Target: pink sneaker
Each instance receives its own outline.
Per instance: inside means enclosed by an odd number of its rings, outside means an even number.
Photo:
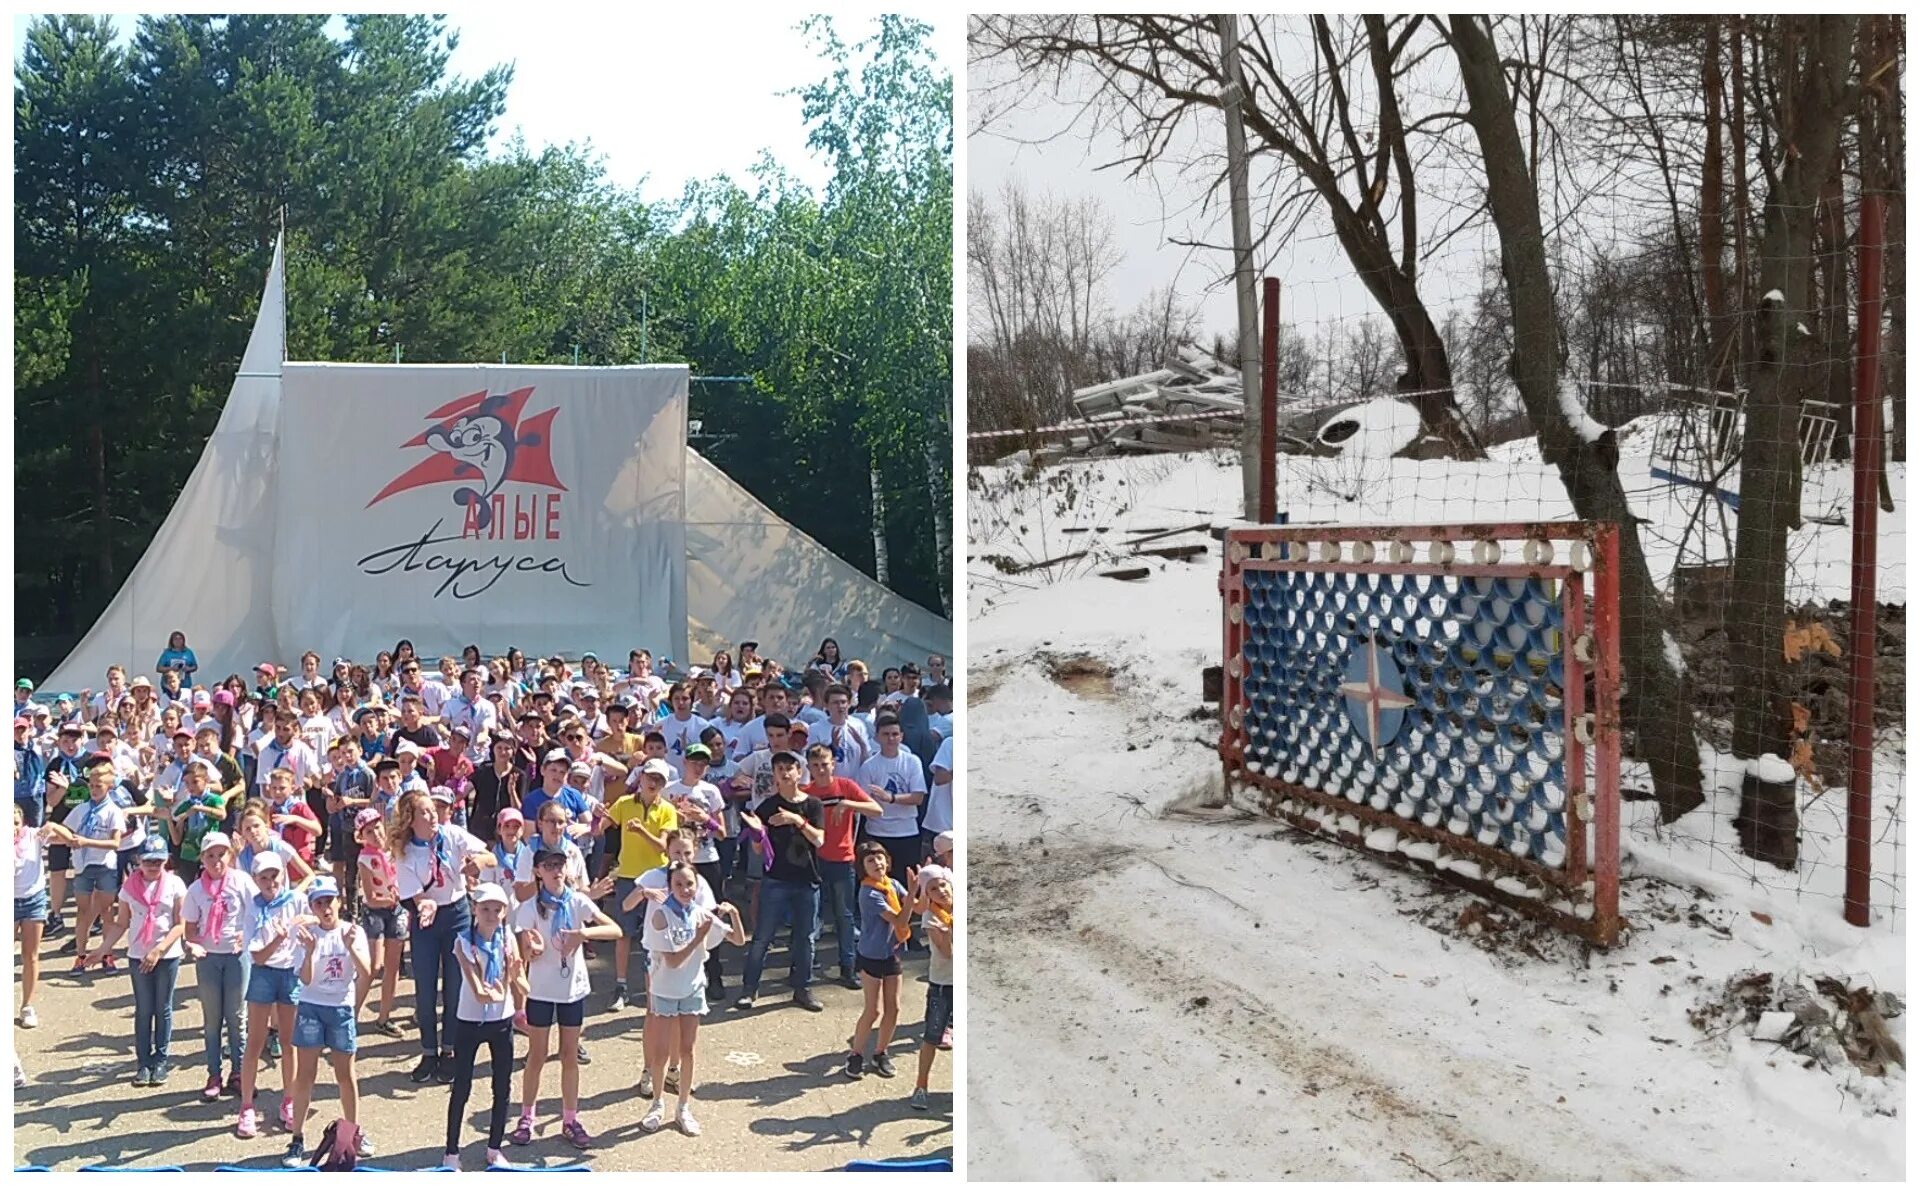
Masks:
[[[241,1110],[236,1130],[237,1137],[244,1139],[250,1139],[256,1136],[258,1132],[258,1117],[255,1109],[250,1107]]]
[[[529,1145],[534,1133],[534,1117],[523,1113],[514,1129],[509,1136],[512,1142],[517,1145]]]
[[[574,1120],[564,1122],[562,1128],[562,1136],[567,1139],[575,1149],[584,1150],[590,1148],[592,1144],[591,1136],[587,1132],[577,1116]]]
[[[284,1128],[293,1129],[293,1106],[290,1098],[283,1098],[279,1112],[279,1121]]]
[[[201,1093],[204,1101],[215,1101],[221,1096],[222,1082],[218,1074],[211,1075]]]

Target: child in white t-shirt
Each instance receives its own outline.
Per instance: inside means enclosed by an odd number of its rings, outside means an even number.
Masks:
[[[291,1043],[296,1061],[292,1094],[292,1142],[282,1164],[291,1168],[306,1165],[307,1153],[303,1132],[321,1053],[327,1051],[339,1091],[342,1114],[347,1123],[357,1125],[357,1084],[355,1066],[357,1049],[356,992],[372,975],[366,933],[356,924],[342,920],[338,884],[329,876],[319,876],[306,893],[313,920],[294,930],[294,958],[302,988]],[[372,1154],[372,1141],[359,1131],[357,1153]]]
[[[532,1140],[542,1071],[550,1050],[548,1029],[558,1024],[562,1086],[562,1134],[579,1150],[592,1144],[578,1117],[579,1050],[590,983],[584,957],[585,942],[616,940],[622,935],[619,926],[595,905],[589,895],[572,886],[567,851],[550,846],[532,858],[537,888],[515,911],[513,923],[519,935],[523,961],[528,964],[526,1013],[530,1031],[521,1116],[511,1136],[515,1145],[526,1145]]]
[[[489,1047],[492,1076],[492,1098],[487,1155],[488,1167],[503,1165],[507,1110],[511,1097],[514,1052],[512,1015],[525,986],[520,947],[506,920],[510,905],[506,892],[497,883],[483,883],[473,892],[472,923],[454,938],[453,953],[462,973],[454,1032],[454,1080],[448,1102],[444,1167],[459,1169],[459,1137],[471,1091],[479,1046]]]
[[[138,866],[121,887],[112,923],[104,930],[101,948],[82,962],[98,961],[109,956],[123,934],[129,936],[128,952],[135,1003],[136,1087],[163,1086],[171,1070],[168,1058],[175,987],[184,950],[185,926],[181,912],[187,885],[165,868],[170,852],[165,840],[155,835],[138,852]]]
[[[665,1065],[676,1058],[681,1066],[677,1123],[683,1133],[696,1137],[701,1128],[690,1107],[695,1083],[695,1048],[700,1018],[707,1010],[704,971],[705,957],[724,940],[743,946],[746,937],[737,911],[729,903],[706,909],[697,904],[701,878],[691,863],[684,862],[669,868],[669,894],[664,903],[649,905],[642,944],[650,953],[648,1017],[644,1031],[652,1064],[654,1100],[640,1127],[651,1133],[664,1124]]]

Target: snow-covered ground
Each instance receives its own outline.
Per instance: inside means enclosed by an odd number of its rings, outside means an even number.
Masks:
[[[1221,804],[1215,720],[1200,700],[1200,670],[1219,661],[1218,555],[1157,565],[1145,582],[1118,582],[1091,573],[1135,529],[1225,520],[1239,508],[1238,469],[1224,457],[1183,455],[1061,467],[1024,481],[1010,471],[977,472],[971,502],[969,719],[979,748],[969,763],[970,1169],[976,1179],[1147,1178],[1525,1179],[1532,1178],[1898,1179],[1904,1177],[1904,1077],[1816,1066],[1722,1013],[1728,982],[1761,970],[1782,979],[1823,976],[1905,994],[1903,933],[1890,922],[1862,931],[1842,922],[1837,903],[1780,879],[1749,879],[1698,846],[1731,839],[1695,824],[1658,832],[1629,805],[1625,946],[1605,954],[1496,910],[1449,886]],[[1518,454],[1482,464],[1320,460],[1283,473],[1281,507],[1298,520],[1445,522],[1568,517],[1557,481]],[[1801,533],[1804,595],[1846,595],[1846,531],[1811,525]],[[1901,514],[1882,517],[1883,599],[1903,599],[1904,558]],[[1032,562],[1084,550],[1093,556],[1007,577],[984,560],[997,554]],[[1625,466],[1638,507],[1664,503],[1642,464]]]

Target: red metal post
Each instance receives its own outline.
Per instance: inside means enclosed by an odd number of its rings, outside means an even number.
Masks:
[[[1861,198],[1859,331],[1853,445],[1854,483],[1852,537],[1852,581],[1850,615],[1850,763],[1848,797],[1847,871],[1844,914],[1848,923],[1865,927],[1870,921],[1872,794],[1877,610],[1877,481],[1882,439],[1879,373],[1884,218],[1883,197],[1866,193]]]
[[[1259,501],[1260,523],[1270,525],[1277,521],[1277,400],[1280,333],[1279,312],[1280,280],[1268,276],[1264,281],[1263,312],[1263,368],[1260,404],[1260,444]]]
[[[1598,940],[1611,946],[1619,931],[1618,905],[1620,854],[1622,733],[1619,700],[1621,681],[1620,642],[1621,620],[1619,584],[1620,551],[1618,525],[1600,522],[1594,526],[1593,603],[1596,751],[1593,816],[1595,905],[1594,922]]]

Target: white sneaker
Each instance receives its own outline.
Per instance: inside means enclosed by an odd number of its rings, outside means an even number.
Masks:
[[[461,1170],[459,1154],[447,1154],[443,1156],[442,1167],[447,1170],[457,1172]]]
[[[678,1127],[685,1134],[689,1136],[698,1136],[701,1132],[701,1125],[688,1106],[683,1104],[678,1111],[677,1121]]]
[[[648,1111],[640,1121],[640,1127],[645,1131],[650,1133],[659,1130],[665,1122],[664,1105],[657,1097]]]
[[[25,1006],[21,1009],[19,1020],[22,1027],[30,1029],[37,1027],[39,1022],[34,1008],[30,1006]]]
[[[497,1167],[505,1168],[512,1166],[502,1151],[489,1149],[487,1153],[487,1163],[490,1168]]]

